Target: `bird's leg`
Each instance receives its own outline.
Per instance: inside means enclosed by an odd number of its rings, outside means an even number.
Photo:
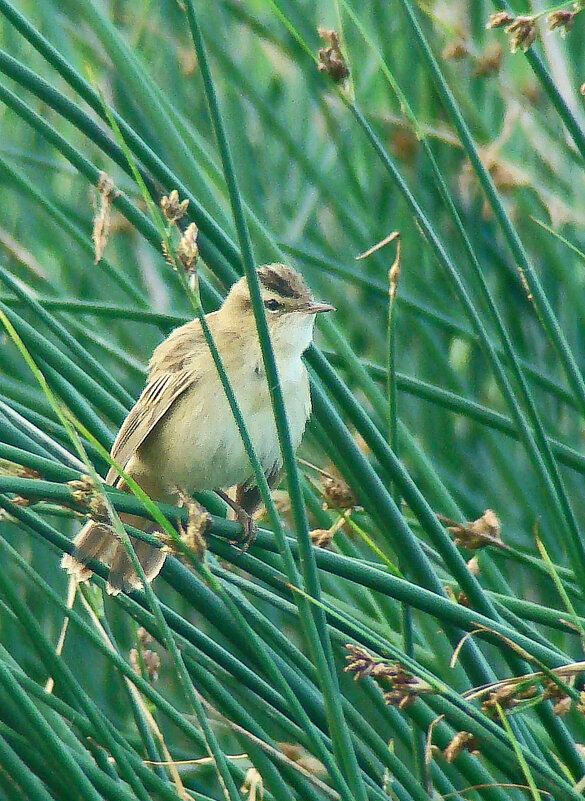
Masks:
[[[220,490],[215,490],[216,494],[235,512],[236,520],[242,525],[244,533],[244,538],[242,542],[230,541],[230,544],[241,546],[241,551],[244,552],[253,544],[256,538],[256,526],[252,516],[241,504],[233,500],[224,492]]]

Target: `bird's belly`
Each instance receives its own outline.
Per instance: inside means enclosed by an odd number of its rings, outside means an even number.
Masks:
[[[218,379],[206,393],[201,393],[201,386],[197,385],[176,402],[165,419],[157,427],[147,444],[139,453],[139,460],[149,471],[156,471],[170,493],[178,489],[187,492],[225,488],[253,479],[253,471],[231,409]],[[281,463],[280,449],[266,379],[253,374],[244,382],[240,379],[235,392],[252,443],[265,474]],[[302,371],[291,382],[285,374],[283,386],[293,447],[298,447],[304,430],[310,407],[308,384],[304,367],[300,364]]]

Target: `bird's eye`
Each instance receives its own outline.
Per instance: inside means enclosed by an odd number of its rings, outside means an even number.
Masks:
[[[274,299],[271,299],[264,302],[265,308],[266,308],[270,311],[276,311],[281,308],[283,304]]]

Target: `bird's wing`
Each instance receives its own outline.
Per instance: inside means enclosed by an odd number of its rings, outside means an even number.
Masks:
[[[185,369],[180,371],[158,373],[153,376],[145,388],[137,402],[125,420],[117,436],[111,451],[112,458],[124,469],[129,460],[173,404],[197,379],[197,373],[192,369]],[[111,467],[106,478],[106,483],[114,485],[119,475],[115,468]]]

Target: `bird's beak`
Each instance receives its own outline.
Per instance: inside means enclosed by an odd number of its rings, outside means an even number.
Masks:
[[[315,314],[333,311],[336,311],[336,307],[330,304],[318,302],[311,302],[302,310],[310,314]]]

